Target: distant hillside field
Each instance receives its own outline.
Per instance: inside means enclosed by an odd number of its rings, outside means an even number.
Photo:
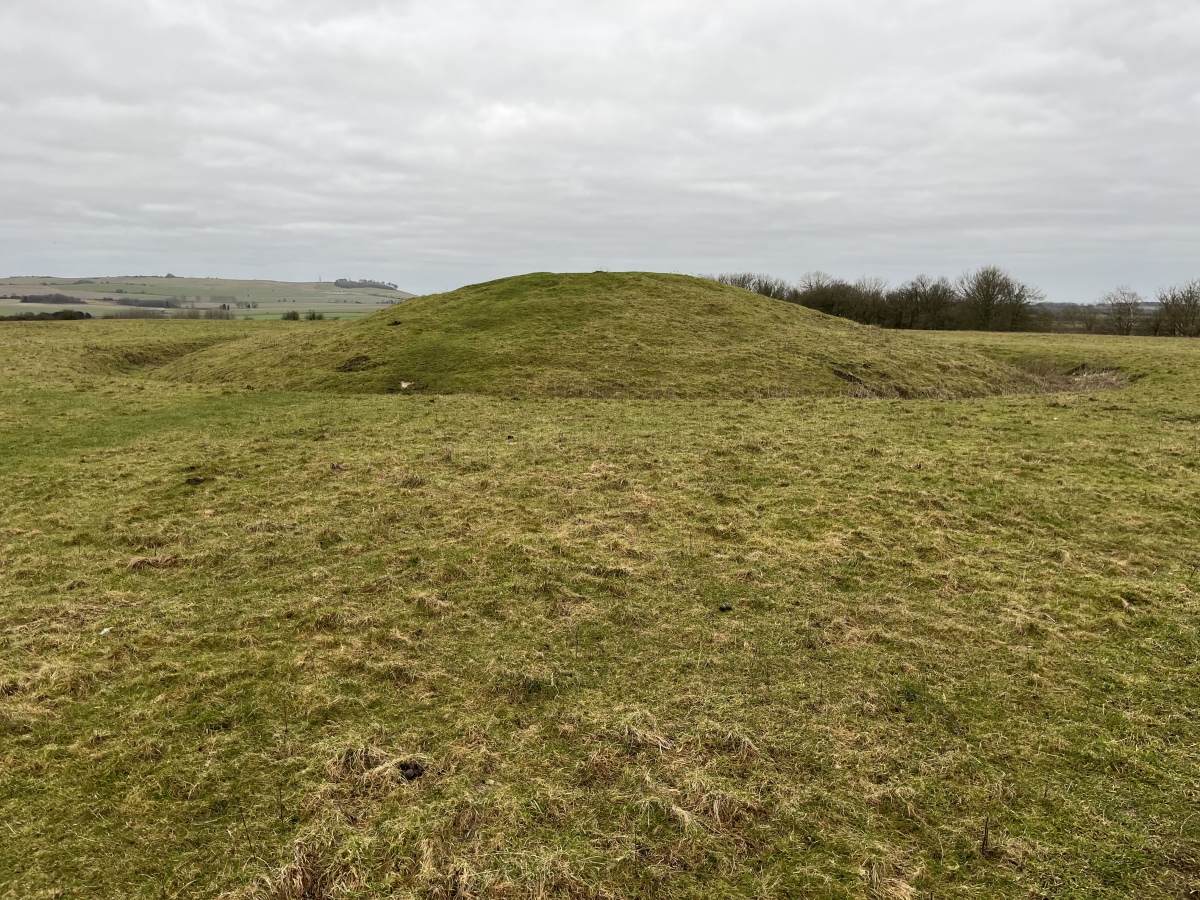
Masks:
[[[449,293],[420,297],[353,323],[297,323],[184,357],[161,370],[163,377],[189,381],[230,383],[268,390],[331,390],[349,393],[428,392],[533,397],[660,398],[779,397],[849,394],[864,396],[923,397],[977,396],[1031,389],[1035,383],[1026,373],[956,343],[942,343],[937,336],[903,334],[859,325],[708,280],[684,276],[642,273],[547,274],[539,273],[468,286]]]
[[[122,313],[122,305],[110,301],[129,301],[141,307],[151,306],[157,301],[182,300],[201,309],[214,309],[225,303],[236,317],[258,319],[278,318],[285,312],[320,312],[328,317],[357,318],[413,296],[407,292],[376,287],[340,288],[329,282],[316,283],[173,277],[128,276],[122,277],[68,278],[27,277],[0,279],[0,316],[29,311],[27,307],[21,308],[19,300],[9,296],[59,294],[82,302],[94,317]]]

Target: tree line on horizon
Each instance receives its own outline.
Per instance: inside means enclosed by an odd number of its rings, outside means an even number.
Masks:
[[[52,312],[25,312],[12,315],[0,315],[0,321],[66,321],[92,319],[92,315],[86,311],[64,309]]]
[[[335,280],[334,285],[337,287],[346,289],[363,288],[370,288],[392,290],[398,290],[398,286],[393,283],[379,281],[366,279],[356,280],[344,278]]]
[[[894,288],[880,278],[862,278],[852,283],[820,272],[807,274],[794,283],[770,275],[748,272],[711,275],[712,280],[860,323],[895,329],[1072,332],[1200,337],[1200,279],[1160,289],[1153,301],[1148,301],[1131,288],[1123,286],[1107,293],[1094,304],[1048,303],[1043,292],[995,266],[984,266],[953,279],[920,275]]]

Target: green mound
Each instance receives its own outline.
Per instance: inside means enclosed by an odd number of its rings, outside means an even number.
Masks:
[[[941,342],[937,336],[883,332],[700,278],[646,273],[549,274],[538,273],[465,287],[449,293],[419,297],[356,322],[301,322],[192,354],[162,368],[164,378],[226,382],[267,390],[325,390],[352,393],[418,392],[537,397],[682,398],[831,395],[955,397],[992,394],[1031,387],[1028,375],[969,349]]]

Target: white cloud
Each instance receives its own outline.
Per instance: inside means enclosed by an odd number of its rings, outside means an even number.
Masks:
[[[595,2],[583,6],[547,2],[252,0],[7,0],[0,19],[0,271],[86,274],[135,270],[300,278],[341,274],[386,278],[423,291],[534,269],[642,268],[681,271],[758,268],[793,277],[811,269],[903,276],[999,262],[1064,299],[1087,299],[1118,281],[1145,287],[1200,274],[1197,170],[1200,10],[1191,0],[1017,0],[1003,4],[938,0]]]

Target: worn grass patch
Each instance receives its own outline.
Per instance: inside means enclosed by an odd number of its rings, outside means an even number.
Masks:
[[[453,897],[1185,897],[1200,888],[1198,718],[1200,703],[1200,343],[1177,340],[930,335],[929,359],[948,346],[1049,378],[1088,366],[1127,374],[1119,389],[968,399],[591,400],[264,392],[161,381],[162,367],[84,363],[87,347],[155,339],[224,340],[242,323],[89,323],[0,329],[0,775],[0,896]]]

